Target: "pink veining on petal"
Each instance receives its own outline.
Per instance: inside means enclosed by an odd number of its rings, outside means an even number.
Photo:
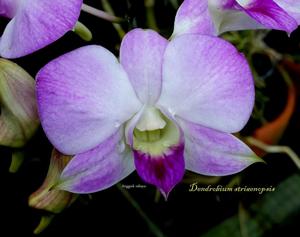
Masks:
[[[242,4],[244,1],[238,0],[237,1],[247,14],[261,24],[267,27],[267,28],[287,31],[289,33],[296,29],[298,25],[295,19],[290,15],[283,9],[272,0],[263,0],[265,1],[257,0],[245,1],[247,3]]]
[[[283,9],[291,16],[296,20],[299,25],[300,23],[300,1],[298,0],[273,0]]]
[[[119,131],[94,148],[86,152],[78,154],[73,158],[63,171],[61,177],[61,183],[58,188],[72,192],[79,193],[90,193],[99,191],[110,187],[126,177],[133,172],[134,168],[132,153],[124,143],[123,138],[123,128],[120,128]]]
[[[130,81],[137,95],[142,102],[148,104],[154,104],[160,96],[162,79],[162,62],[165,49],[167,47],[168,41],[153,30],[135,29],[126,34],[122,41],[120,51],[120,62],[127,73]]]
[[[179,8],[176,15],[175,20],[174,27],[174,31],[172,35],[173,38],[180,35],[185,34],[192,33],[196,33],[212,35],[216,35],[216,30],[213,24],[213,22],[208,10],[208,1],[190,0],[185,0]]]
[[[205,175],[217,176],[221,176],[233,174],[239,172],[255,162],[261,162],[261,161],[248,146],[231,134],[225,133],[186,121],[180,119],[180,124],[185,132],[185,142],[186,140],[185,154],[186,168],[194,172]]]
[[[163,68],[163,76],[162,93],[157,105],[168,111],[175,116],[218,130],[226,132],[236,132],[243,128],[250,116],[254,105],[254,87],[253,78],[248,64],[244,56],[238,52],[234,46],[227,42],[216,37],[193,34],[186,34],[175,38],[169,44],[166,50]]]
[[[52,61],[42,68],[37,75],[36,86],[39,114],[44,131],[54,146],[64,154],[76,154],[84,152],[98,145],[119,129],[122,124],[128,120],[138,111],[141,106],[137,98],[124,70],[118,62],[116,58],[113,54],[103,47],[90,45],[72,51]]]
[[[20,2],[20,0],[0,0],[0,16],[2,16],[8,18],[13,18],[13,17],[16,13],[18,6]]]
[[[64,34],[73,29],[77,21],[81,10],[82,0],[31,0],[9,1],[5,0],[2,3],[8,6],[9,5],[3,14],[13,18],[6,27],[0,40],[0,56],[7,58],[16,58],[24,56],[34,52],[52,43],[62,37]],[[17,5],[17,11],[14,10]],[[12,1],[14,5],[10,5]]]

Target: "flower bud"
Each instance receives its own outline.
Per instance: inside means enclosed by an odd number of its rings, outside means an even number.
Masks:
[[[66,156],[60,153],[54,149],[52,153],[50,164],[47,175],[41,187],[29,197],[29,206],[39,209],[45,210],[49,212],[55,213],[59,213],[73,202],[76,196],[72,193],[66,191],[53,188],[59,179],[62,171],[67,164],[71,160],[72,156]]]
[[[29,200],[29,206],[31,207],[49,212],[47,215],[42,216],[41,221],[39,225],[33,233],[39,233],[45,229],[50,223],[54,215],[59,213],[72,204],[76,199],[78,195],[62,190],[56,189],[54,187],[59,179],[62,171],[67,164],[71,160],[72,156],[66,156],[53,149],[49,167],[48,172],[43,184],[37,191],[30,195]]]
[[[22,147],[32,136],[36,130],[39,124],[36,102],[35,91],[35,83],[33,78],[24,70],[16,64],[10,61],[0,58],[0,107],[1,111],[0,116],[0,145],[12,147]]]

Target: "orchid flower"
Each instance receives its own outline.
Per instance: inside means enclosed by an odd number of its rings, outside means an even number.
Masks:
[[[80,48],[53,60],[39,71],[36,81],[38,108],[42,126],[47,136],[54,146],[64,154],[75,155],[63,171],[59,183],[55,186],[61,189],[77,193],[89,193],[99,191],[109,187],[123,179],[135,170],[145,182],[157,186],[165,197],[183,177],[185,168],[200,174],[218,176],[233,174],[260,160],[247,146],[231,134],[240,130],[249,119],[254,103],[254,89],[252,76],[246,60],[230,43],[216,37],[200,35],[184,35],[168,41],[152,30],[135,29],[126,34],[122,41],[120,51],[120,63],[111,52],[100,46],[93,45]]]
[[[252,29],[273,29],[287,31],[289,34],[297,28],[300,23],[300,2],[297,0],[185,0],[179,8],[176,15],[173,36],[176,36],[187,33],[197,33],[213,35],[217,35],[229,31]]]
[[[68,31],[73,29],[76,23],[80,13],[82,2],[82,0],[0,0],[0,16],[11,19],[4,31],[0,39],[0,56],[7,58],[16,58],[24,56],[34,52],[50,44],[60,38]]]

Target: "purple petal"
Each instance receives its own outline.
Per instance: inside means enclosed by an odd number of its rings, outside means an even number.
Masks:
[[[95,148],[87,152],[76,155],[67,166],[62,173],[60,183],[57,188],[76,193],[90,193],[99,191],[110,187],[126,177],[133,172],[134,168],[132,153],[125,145],[123,139],[123,127],[121,129]]]
[[[165,53],[163,69],[163,78],[162,93],[158,105],[162,107],[171,114],[196,123],[212,128],[226,132],[235,132],[240,130],[245,125],[249,118],[254,104],[254,86],[252,76],[246,59],[229,43],[216,37],[196,35],[183,35],[176,38],[169,43]]]
[[[0,56],[8,58],[17,58],[31,53],[48,45],[63,36],[67,31],[72,30],[76,23],[80,13],[82,2],[82,0],[27,0],[18,2],[18,8],[14,16],[7,26],[0,40]],[[6,15],[11,15],[10,10],[9,13],[3,13]]]
[[[135,165],[137,172],[142,179],[146,182],[154,185],[159,188],[162,193],[166,199],[171,191],[175,186],[178,183],[182,180],[184,173],[185,168],[184,161],[183,153],[184,149],[184,142],[180,143],[180,144],[167,148],[165,152],[159,156],[155,156],[139,151],[134,150],[134,157]]]
[[[228,31],[234,31],[250,29],[264,29],[265,27],[256,21],[247,14],[235,0],[213,0],[209,2],[209,13],[212,18],[218,35]]]
[[[298,0],[273,0],[283,9],[291,16],[296,20],[299,25],[300,23],[300,1]]]
[[[117,131],[120,126],[137,112],[141,106],[137,98],[124,70],[118,62],[114,55],[107,50],[99,46],[86,46],[73,51],[62,56],[54,60],[41,69],[37,76],[37,94],[38,106],[41,122],[45,132],[52,144],[60,151],[65,154],[75,154],[84,152],[95,147]]]
[[[175,20],[173,36],[178,36],[182,34],[193,33],[197,33],[211,35],[216,35],[217,33],[211,17],[208,8],[208,0],[201,1],[197,0],[185,0],[179,8],[176,15]]]
[[[287,31],[289,33],[296,29],[298,25],[294,18],[292,17],[285,11],[281,8],[272,0],[267,0],[261,1],[263,0],[237,0],[237,1],[247,14],[261,24],[267,27],[267,28]]]
[[[12,18],[15,14],[17,10],[19,4],[17,3],[20,1],[16,0],[0,0],[0,16],[6,17],[8,18]]]
[[[187,169],[200,174],[214,176],[220,176],[233,174],[239,172],[255,162],[262,162],[262,160],[255,155],[248,146],[235,137],[233,135],[221,132],[181,120],[180,124],[185,134],[185,155],[186,169]]]
[[[167,45],[168,41],[157,33],[151,30],[135,29],[126,34],[122,42],[120,52],[120,62],[126,71],[138,97],[144,103],[152,104],[155,103],[159,96],[161,91],[162,69],[162,61],[164,52]]]

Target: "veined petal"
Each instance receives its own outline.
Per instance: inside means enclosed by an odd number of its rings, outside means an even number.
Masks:
[[[31,53],[48,45],[63,36],[67,31],[72,30],[76,23],[80,13],[82,2],[82,0],[26,0],[20,0],[18,8],[14,16],[7,26],[0,40],[0,56],[8,58],[17,58]]]
[[[263,29],[266,27],[256,21],[252,18],[239,6],[235,0],[208,0],[208,6],[209,12],[215,27],[217,35],[221,34],[228,31],[235,31],[249,29]]]
[[[84,152],[95,147],[109,137],[118,130],[120,126],[137,112],[141,106],[127,77],[126,73],[118,62],[114,55],[107,50],[99,46],[86,46],[73,51],[62,56],[54,60],[41,69],[37,76],[37,94],[38,106],[41,122],[45,132],[52,144],[60,151],[65,154],[76,154]]]
[[[244,9],[246,13],[258,22],[268,28],[287,31],[289,34],[298,27],[298,25],[294,18],[291,16],[284,10],[280,7],[272,0],[237,0],[240,6]]]
[[[12,18],[15,14],[17,10],[20,0],[0,0],[0,16],[6,17],[8,18]]]
[[[300,1],[296,0],[274,0],[274,2],[275,2],[291,16],[296,20],[299,25],[300,23]]]
[[[207,127],[226,132],[235,132],[240,130],[247,122],[251,114],[254,102],[254,88],[253,79],[246,59],[229,43],[216,37],[196,35],[183,35],[176,38],[169,43],[165,53],[163,68],[163,76],[162,93],[160,99],[157,103],[171,114]]]
[[[180,125],[184,131],[185,135],[185,151],[184,155],[187,169],[200,174],[214,176],[220,176],[233,174],[239,172],[255,162],[262,162],[262,160],[256,156],[250,148],[231,134],[221,132],[191,123],[186,121],[180,120]]]
[[[146,182],[154,185],[159,188],[164,197],[167,199],[168,195],[175,185],[181,181],[184,174],[185,167],[183,154],[184,146],[183,134],[182,132],[175,122],[163,115],[162,118],[166,121],[166,125],[161,129],[146,131],[142,131],[137,128],[134,131],[133,141],[134,159],[137,172],[142,179]]]
[[[174,26],[174,31],[172,37],[178,36],[183,34],[192,33],[197,33],[211,35],[216,35],[217,33],[211,17],[208,8],[208,0],[185,0],[179,8],[176,14]]]
[[[126,34],[126,35],[122,41],[120,51],[120,61],[128,75],[130,81],[133,86],[138,97],[143,103],[154,104],[160,95],[161,90],[162,72],[162,65],[163,55],[168,42],[168,41],[157,33],[151,30],[135,29]]]
[[[76,155],[62,172],[61,179],[57,187],[61,189],[76,193],[90,193],[99,191],[110,187],[126,177],[135,170],[131,151],[125,146],[123,135],[123,128],[122,128],[95,148],[84,153]]]

